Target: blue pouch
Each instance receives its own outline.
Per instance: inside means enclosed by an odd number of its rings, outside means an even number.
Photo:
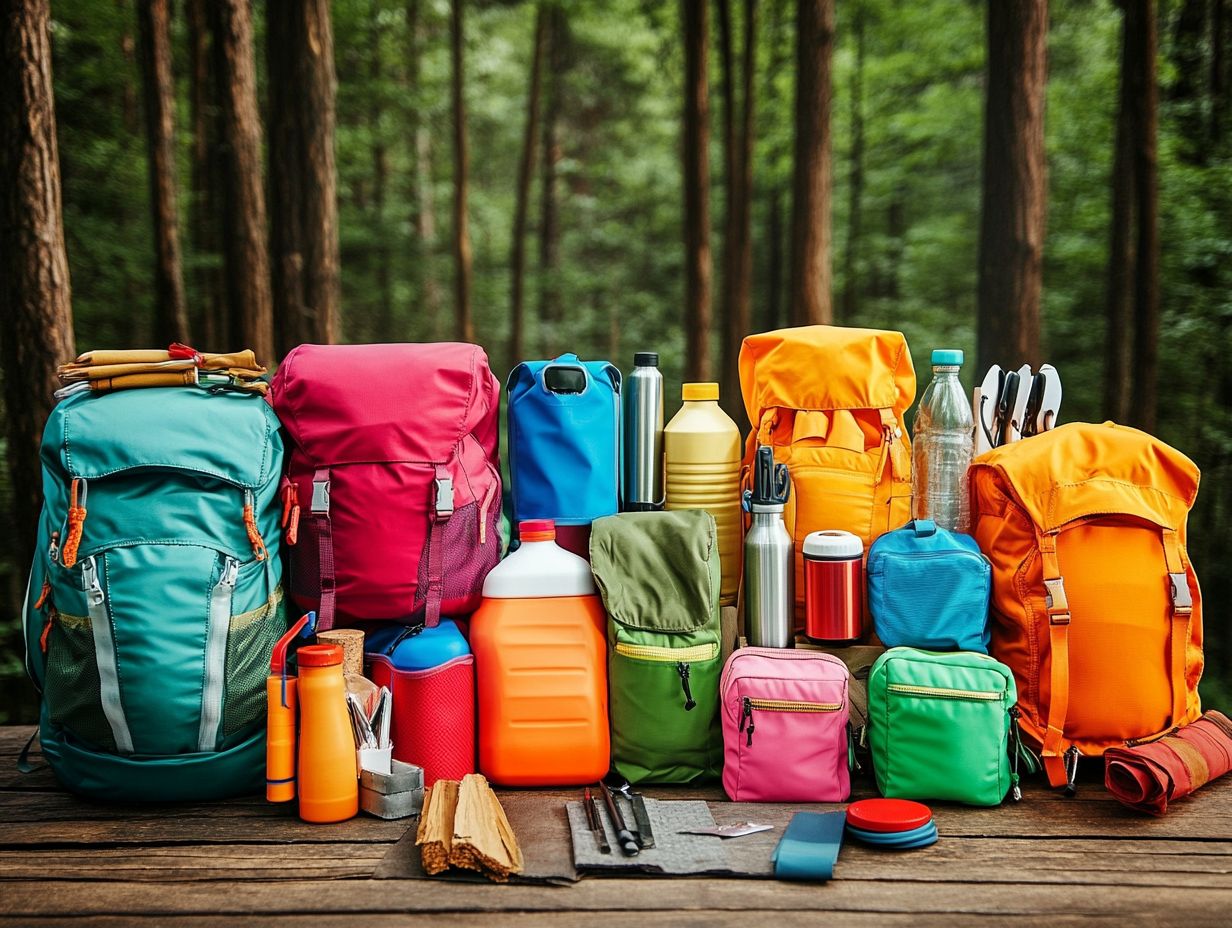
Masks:
[[[870,548],[867,561],[869,607],[877,635],[887,648],[903,646],[936,651],[960,650],[988,653],[989,640],[988,617],[991,586],[991,566],[972,537],[938,528],[932,520],[917,520],[879,537]]]
[[[512,370],[507,382],[509,450],[515,523],[527,519],[552,519],[563,525],[586,525],[596,519],[619,512],[621,373],[608,361],[580,361],[575,354],[563,354],[554,360],[525,361]]]

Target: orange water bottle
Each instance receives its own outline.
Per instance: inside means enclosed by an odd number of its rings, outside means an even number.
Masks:
[[[309,633],[315,628],[316,614],[310,611],[305,614],[276,642],[271,654],[270,673],[267,679],[267,713],[266,768],[267,800],[273,802],[288,802],[296,797],[296,734],[298,717],[296,677],[286,674],[287,651],[291,642],[307,628]]]
[[[358,780],[355,742],[346,705],[343,672],[343,650],[340,645],[318,645],[302,646],[297,653],[299,672],[297,689],[301,720],[298,763],[299,815],[305,821],[323,823],[343,821],[358,813]]]

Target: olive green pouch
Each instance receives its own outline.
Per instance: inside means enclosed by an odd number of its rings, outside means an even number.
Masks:
[[[873,665],[868,682],[869,714],[869,740],[878,788],[887,797],[926,800],[948,800],[985,807],[1000,804],[1011,789],[1019,797],[1017,770],[1011,766],[1011,750],[1017,754],[1016,689],[1011,669],[989,656],[972,652],[937,653],[902,647],[887,650]]]
[[[688,783],[714,779],[719,775],[723,749],[718,710],[718,684],[721,670],[719,600],[720,569],[714,518],[702,509],[688,511],[629,513],[597,519],[592,526],[590,550],[592,568],[608,617],[609,696],[613,765],[629,782]]]

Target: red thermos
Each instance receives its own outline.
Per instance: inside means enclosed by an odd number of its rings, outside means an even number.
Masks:
[[[829,530],[810,533],[805,539],[802,548],[804,560],[806,617],[805,632],[808,638],[817,642],[830,644],[851,643],[861,638],[864,632],[863,619],[865,583],[863,565],[863,544],[857,536],[846,531]]]

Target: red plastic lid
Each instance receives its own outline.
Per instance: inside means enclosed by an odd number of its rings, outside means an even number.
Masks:
[[[555,520],[545,519],[538,520],[524,520],[519,523],[519,537],[522,542],[550,541],[555,539]]]
[[[901,799],[873,798],[856,801],[848,806],[846,822],[853,827],[869,831],[888,833],[909,831],[926,825],[932,818],[932,813],[929,807],[918,802]]]
[[[323,667],[335,665],[340,665],[343,661],[343,649],[341,645],[333,644],[315,644],[300,647],[296,653],[298,665],[302,667]]]

